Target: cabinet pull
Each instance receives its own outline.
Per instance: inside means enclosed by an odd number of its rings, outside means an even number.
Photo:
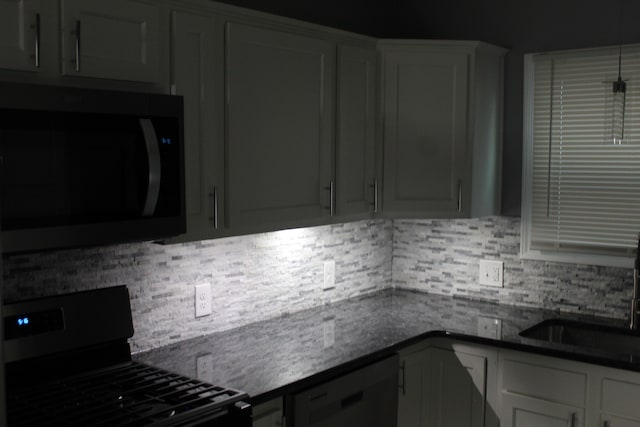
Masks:
[[[577,427],[577,415],[575,412],[571,414],[570,423],[570,427]]]
[[[331,218],[335,215],[335,208],[334,204],[335,196],[335,185],[333,179],[332,181],[331,179],[329,187],[325,187],[325,190],[329,191],[330,203],[328,207],[325,207],[325,209],[329,210]]]
[[[217,187],[213,186],[210,191],[209,195],[211,202],[211,206],[209,219],[213,226],[216,231],[219,227],[218,204],[218,196]]]
[[[75,68],[76,72],[80,72],[80,61],[81,39],[81,24],[80,20],[76,20],[76,24],[74,33],[76,38],[75,39]]]
[[[40,14],[36,12],[35,21],[35,41],[34,45],[35,65],[36,68],[40,68],[40,45],[41,31],[41,27]]]
[[[363,397],[363,391],[359,391],[359,392],[353,394],[341,400],[341,409],[344,409],[353,405],[361,401]]]
[[[458,180],[458,193],[457,208],[458,212],[461,212],[462,210],[462,180]]]
[[[610,425],[609,421],[604,421],[603,426],[604,427],[610,427]]]
[[[400,378],[401,380],[401,384],[399,384],[399,388],[402,392],[403,397],[406,393],[405,384],[405,376],[406,364],[405,366],[406,361],[402,361],[400,368],[401,374]]]
[[[377,213],[379,208],[378,193],[378,181],[379,180],[375,179],[372,185],[368,186],[373,189],[373,203],[369,203],[371,204],[369,205],[373,207],[373,213]]]

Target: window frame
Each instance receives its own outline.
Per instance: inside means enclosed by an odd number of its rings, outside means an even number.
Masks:
[[[520,249],[519,257],[523,259],[554,262],[632,268],[633,264],[633,256],[612,255],[604,254],[582,253],[560,248],[556,250],[532,249],[531,242],[533,182],[534,114],[534,86],[535,68],[534,57],[541,53],[527,53],[524,57],[523,114],[523,143],[522,166],[521,232]]]

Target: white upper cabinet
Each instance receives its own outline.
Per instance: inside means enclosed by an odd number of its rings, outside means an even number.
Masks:
[[[41,63],[42,26],[43,24],[41,0],[0,0],[0,68],[16,70],[39,71]]]
[[[500,199],[502,103],[502,57],[504,49],[474,42],[387,41],[380,42],[383,65],[383,98],[382,107],[384,158],[384,212],[393,216],[457,217],[486,215],[499,213]]]
[[[377,202],[375,169],[375,116],[377,53],[374,47],[370,48],[346,45],[339,45],[338,49],[337,74],[337,100],[336,147],[337,215],[342,216],[356,215],[362,217],[376,210]]]
[[[466,145],[467,119],[467,55],[425,51],[399,51],[384,52],[384,87],[384,161],[385,167],[384,210],[394,212],[438,212],[454,213],[458,211],[459,201],[459,188],[462,183]]]
[[[332,162],[335,45],[319,38],[256,26],[228,22],[226,32],[226,153],[229,224],[231,228],[247,230],[278,228],[284,226],[309,225],[329,217],[333,203]]]
[[[187,232],[180,240],[200,240],[216,237],[219,230],[224,227],[224,113],[223,74],[224,24],[222,20],[216,17],[201,16],[190,12],[172,11],[172,94],[183,96],[184,106],[184,129]]]
[[[160,24],[163,9],[160,2],[146,2],[130,0],[61,0],[62,62],[62,74],[146,82],[156,82],[159,76]]]

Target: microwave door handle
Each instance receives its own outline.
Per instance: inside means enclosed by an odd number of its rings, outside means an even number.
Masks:
[[[144,119],[139,119],[146,146],[147,151],[149,171],[147,195],[142,215],[147,216],[153,215],[156,207],[160,189],[161,173],[161,165],[158,141],[155,129],[150,119]]]

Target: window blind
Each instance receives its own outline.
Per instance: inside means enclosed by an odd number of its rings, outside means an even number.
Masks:
[[[535,250],[628,256],[635,247],[640,229],[640,89],[640,46],[623,46],[622,51],[622,77],[626,82],[626,93],[615,95],[612,84],[618,77],[618,47],[534,55],[533,115],[532,120],[533,139],[532,158],[530,248]]]

